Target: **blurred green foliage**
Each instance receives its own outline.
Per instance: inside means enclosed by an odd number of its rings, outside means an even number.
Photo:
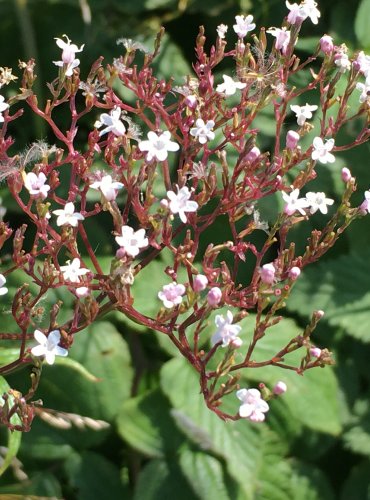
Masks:
[[[359,500],[370,498],[370,374],[368,362],[370,356],[369,221],[365,218],[352,227],[335,249],[317,265],[304,271],[287,306],[288,319],[260,344],[261,357],[274,350],[273,344],[300,332],[314,308],[327,311],[315,335],[315,341],[333,351],[338,364],[332,369],[311,371],[303,377],[273,369],[245,373],[245,385],[263,381],[270,386],[279,379],[288,381],[288,394],[272,402],[267,424],[257,426],[248,422],[224,423],[206,408],[199,394],[196,373],[171,349],[163,335],[153,333],[115,314],[78,335],[70,353],[75,365],[62,362],[46,368],[38,394],[46,407],[108,422],[109,426],[94,430],[88,419],[82,420],[81,428],[60,429],[55,423],[36,419],[30,433],[23,435],[17,461],[12,460],[18,449],[21,434],[0,432],[0,445],[9,447],[7,459],[12,465],[0,480],[0,493],[84,500],[104,499],[165,500],[175,497],[179,499],[246,500],[329,500],[334,498]],[[60,56],[53,39],[65,33],[77,44],[86,43],[81,60],[82,76],[101,54],[109,63],[122,49],[114,43],[118,37],[130,37],[151,48],[155,32],[164,24],[167,33],[162,54],[156,62],[158,73],[181,83],[182,74],[190,73],[194,55],[194,41],[200,24],[205,24],[209,47],[214,40],[216,26],[221,23],[229,24],[228,40],[232,43],[235,37],[231,29],[236,13],[252,13],[258,26],[273,26],[287,13],[283,0],[48,0],[1,0],[0,5],[0,27],[1,65],[16,68],[17,61],[35,57],[39,77],[38,90],[41,102],[48,92],[45,83],[57,75],[52,61]],[[303,56],[314,47],[320,34],[329,33],[338,44],[344,42],[352,49],[370,49],[370,0],[322,0],[319,6],[323,16],[318,26],[305,22],[297,49]],[[369,188],[369,146],[365,145],[355,152],[339,155],[336,164],[322,167],[316,186],[337,200],[341,194],[340,167],[346,165],[358,179],[360,203],[363,190]],[[40,138],[48,139],[48,129],[27,115],[10,130],[20,148]],[[134,286],[133,296],[150,312],[151,299],[162,285],[163,277],[151,271],[150,279]],[[111,240],[102,217],[95,222],[97,244],[110,261]],[[14,228],[23,221],[3,187],[0,192],[8,211],[5,218]],[[271,118],[267,115],[260,120],[263,147],[268,148],[271,140]],[[273,220],[278,200],[273,199],[261,208],[263,218]],[[303,249],[309,229],[308,222],[296,229],[295,238]],[[26,370],[8,377],[8,383],[22,391]],[[217,224],[207,232],[208,241],[218,241],[221,227]],[[234,412],[238,402],[231,395],[227,403]],[[2,360],[11,355],[10,349],[3,349],[0,354]],[[8,322],[7,303],[3,304],[2,316]]]

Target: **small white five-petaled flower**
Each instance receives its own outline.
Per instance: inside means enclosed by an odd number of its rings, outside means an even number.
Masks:
[[[36,330],[34,332],[34,338],[39,344],[31,349],[31,353],[35,356],[45,356],[46,362],[51,366],[54,362],[56,356],[60,356],[65,357],[68,355],[68,350],[59,346],[61,335],[59,330],[54,330],[50,332],[47,337],[42,331]]]
[[[307,213],[303,210],[309,206],[308,201],[304,198],[299,198],[299,189],[293,189],[291,193],[289,194],[282,192],[282,196],[286,204],[284,208],[284,212],[288,215],[293,215],[297,209],[303,216]]]
[[[216,333],[212,336],[211,341],[212,347],[219,342],[222,342],[222,347],[225,347],[237,339],[239,340],[238,344],[241,345],[241,341],[237,337],[241,329],[242,328],[238,325],[233,324],[233,315],[229,309],[226,313],[226,319],[224,315],[216,315],[215,320],[215,324],[217,328]]]
[[[126,128],[120,119],[121,115],[121,109],[118,107],[114,107],[109,114],[107,113],[103,113],[100,115],[100,119],[95,122],[94,127],[99,128],[105,125],[105,127],[99,133],[99,137],[110,132],[112,132],[116,136],[122,136],[126,133]]]
[[[306,192],[306,198],[309,205],[309,210],[311,214],[316,213],[318,209],[322,214],[327,214],[328,210],[327,206],[331,206],[335,200],[327,198],[324,192]]]
[[[174,214],[178,213],[180,218],[183,223],[187,222],[186,212],[195,212],[198,208],[198,203],[194,201],[190,200],[191,192],[187,186],[183,186],[180,190],[177,185],[177,194],[172,191],[167,191],[167,196],[170,201],[169,206],[170,211]]]
[[[214,120],[208,120],[206,124],[203,120],[204,119],[198,118],[195,123],[195,127],[190,129],[190,133],[193,137],[197,138],[200,143],[205,144],[209,140],[214,140],[215,134],[212,130],[215,124]]]
[[[236,395],[242,403],[239,409],[239,413],[240,417],[249,419],[250,421],[257,422],[262,422],[266,419],[264,414],[270,409],[268,403],[261,398],[261,394],[259,390],[254,388],[248,389],[243,388],[237,391]]]
[[[333,149],[335,143],[334,139],[329,139],[324,143],[321,137],[315,137],[313,141],[313,149],[311,154],[311,158],[316,161],[318,161],[324,164],[329,163],[334,163],[335,159],[334,155],[329,152]]]
[[[148,140],[143,141],[139,142],[138,146],[141,151],[147,151],[146,160],[150,161],[154,158],[159,161],[163,161],[167,159],[168,155],[168,152],[175,152],[179,150],[180,146],[175,142],[170,140],[171,136],[170,131],[165,131],[158,135],[155,132],[151,131],[147,133]]]
[[[80,60],[75,58],[76,52],[82,52],[84,45],[79,48],[74,44],[73,45],[67,35],[62,35],[66,38],[67,42],[64,42],[61,38],[56,38],[56,42],[58,46],[62,49],[62,61],[53,61],[53,63],[59,67],[65,67],[65,76],[72,76],[74,67],[75,68],[80,64]]]
[[[108,201],[112,201],[116,199],[119,190],[125,186],[121,183],[116,181],[113,181],[111,175],[105,175],[98,181],[96,181],[90,185],[90,188],[97,190],[100,190],[104,197]]]
[[[319,106],[315,105],[310,105],[306,103],[304,106],[294,105],[290,105],[291,110],[296,114],[297,119],[297,123],[300,127],[301,126],[305,123],[306,119],[309,119],[313,117],[312,112],[317,110]]]
[[[79,267],[81,266],[80,260],[78,258],[74,258],[72,262],[71,263],[68,259],[67,264],[67,265],[59,267],[62,272],[64,280],[69,281],[73,283],[77,283],[81,282],[79,277],[84,275],[90,272],[89,269]]]
[[[40,196],[43,200],[47,197],[50,186],[47,184],[45,184],[46,180],[46,175],[42,172],[36,175],[34,172],[30,172],[25,175],[24,184],[29,193],[34,196]]]
[[[136,231],[130,226],[124,225],[121,229],[121,235],[114,238],[116,241],[128,256],[135,257],[140,253],[140,249],[147,247],[149,243],[148,238],[146,238],[145,231],[144,229],[140,229]]]
[[[244,16],[242,15],[236,15],[235,18],[236,24],[232,25],[235,32],[238,36],[239,38],[243,38],[246,36],[248,32],[252,31],[255,29],[256,25],[253,21],[253,16],[251,15]]]
[[[169,309],[177,305],[181,304],[182,300],[182,296],[186,290],[184,285],[174,282],[169,284],[162,287],[162,291],[158,292],[158,297],[163,303],[164,307]]]
[[[217,85],[216,90],[219,93],[223,93],[227,96],[234,95],[237,89],[243,89],[246,87],[246,83],[238,82],[240,81],[235,81],[230,77],[229,76],[224,74],[223,77],[224,83]]]
[[[63,209],[54,210],[53,212],[57,217],[57,225],[60,226],[69,225],[73,227],[78,227],[78,222],[84,220],[84,216],[79,213],[74,211],[75,209],[73,202],[67,202]]]
[[[286,27],[281,28],[283,29],[272,27],[265,31],[275,37],[275,47],[276,49],[281,51],[283,55],[285,55],[287,51],[290,41],[290,39],[291,35],[289,29],[288,31]]]

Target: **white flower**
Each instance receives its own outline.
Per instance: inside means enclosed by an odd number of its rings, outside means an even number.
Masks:
[[[67,265],[63,266],[60,267],[61,272],[62,270],[64,280],[69,281],[73,283],[79,283],[80,281],[79,277],[84,275],[90,272],[88,269],[84,268],[80,268],[81,263],[79,259],[78,258],[74,258],[71,264],[70,260],[67,260]]]
[[[75,60],[75,54],[78,52],[82,52],[82,51],[84,47],[84,43],[79,49],[75,44],[71,43],[71,41],[66,34],[62,36],[66,38],[67,42],[65,42],[61,39],[59,38],[55,38],[56,42],[56,43],[62,50],[62,62],[65,64],[69,64]]]
[[[212,346],[222,341],[222,348],[227,346],[236,339],[239,334],[241,327],[237,325],[232,324],[233,320],[233,314],[229,309],[226,313],[226,318],[222,315],[216,315],[215,320],[215,324],[217,329],[214,335],[212,336],[211,341]]]
[[[113,181],[111,175],[105,175],[98,181],[96,181],[90,185],[90,188],[97,190],[100,190],[104,197],[108,201],[112,201],[116,199],[119,189],[123,188],[123,184],[119,182]]]
[[[79,213],[74,211],[74,205],[72,202],[68,202],[63,209],[54,210],[53,213],[58,216],[57,219],[57,226],[69,225],[73,227],[78,227],[78,221],[84,220],[84,216]]]
[[[359,102],[362,103],[368,100],[370,96],[370,81],[369,83],[365,82],[365,84],[360,82],[359,81],[356,85],[356,89],[360,91],[361,91],[361,96],[360,94]]]
[[[215,124],[214,120],[208,120],[206,125],[202,118],[198,118],[195,123],[196,126],[190,129],[190,133],[193,137],[198,138],[198,140],[201,144],[205,144],[209,140],[213,140],[215,136],[214,132],[212,130]]]
[[[351,63],[348,56],[345,52],[341,51],[334,56],[334,60],[335,64],[338,68],[340,73],[344,73],[349,70],[351,69]]]
[[[30,172],[26,174],[24,181],[24,185],[31,195],[38,196],[40,195],[42,199],[46,199],[49,189],[50,191],[50,186],[47,184],[45,184],[46,180],[46,175],[42,172],[37,175],[34,172]]]
[[[61,335],[59,330],[54,330],[49,333],[47,337],[40,330],[34,330],[34,338],[39,344],[31,349],[31,353],[35,356],[45,356],[46,362],[51,366],[54,362],[56,356],[60,356],[64,357],[68,355],[68,351],[58,345],[61,339]]]
[[[145,236],[145,229],[140,229],[135,232],[133,228],[126,225],[121,227],[121,236],[117,236],[115,239],[118,244],[122,248],[123,248],[126,254],[132,257],[136,257],[140,252],[141,249],[147,247],[149,243],[147,238]]]
[[[308,203],[306,198],[299,199],[299,189],[294,189],[289,195],[282,191],[282,196],[286,204],[284,208],[284,212],[288,215],[293,215],[297,209],[302,215],[306,214],[303,209],[308,207]]]
[[[246,87],[246,83],[238,82],[234,81],[230,76],[224,75],[223,76],[224,83],[217,85],[216,90],[217,92],[221,93],[225,93],[226,96],[234,95],[237,89],[243,89]]]
[[[170,132],[168,131],[163,132],[159,135],[152,131],[147,133],[148,140],[142,141],[137,145],[141,151],[147,151],[146,160],[150,161],[154,158],[159,161],[163,161],[167,159],[169,151],[173,152],[178,151],[180,147],[177,143],[170,140],[171,136]]]
[[[4,122],[4,117],[2,116],[2,112],[9,108],[9,105],[3,101],[5,100],[3,96],[0,95],[0,123],[3,122]]]
[[[270,34],[276,38],[275,44],[275,48],[279,50],[285,55],[289,45],[290,41],[290,31],[288,31],[286,27],[280,28],[273,27],[269,29],[266,32]]]
[[[249,32],[254,30],[256,26],[253,22],[253,16],[251,15],[245,16],[241,15],[237,15],[235,18],[236,24],[232,25],[235,32],[238,36],[240,38],[244,38],[247,34]]]
[[[318,24],[318,20],[321,16],[320,12],[317,8],[317,3],[313,0],[304,0],[301,6],[302,11],[305,15],[304,20],[308,17],[310,18],[313,24]]]
[[[365,198],[363,202],[360,206],[359,208],[361,212],[365,215],[364,211],[365,212],[368,212],[370,215],[370,190],[366,191],[364,193]]]
[[[6,282],[6,278],[2,275],[4,274],[0,274],[0,296],[4,295],[8,292],[8,288],[3,286]]]
[[[291,24],[300,24],[307,18],[307,14],[304,11],[301,6],[296,3],[291,4],[287,1],[286,0],[286,5],[290,12],[289,13],[287,17],[288,22]]]
[[[217,33],[220,39],[224,39],[226,34],[228,30],[228,26],[224,24],[219,24],[221,25],[217,26]]]
[[[311,154],[311,158],[316,161],[317,160],[323,164],[330,163],[334,163],[335,159],[334,155],[329,152],[333,149],[335,143],[334,139],[327,140],[325,145],[321,137],[315,137],[313,141],[313,149]]]
[[[239,413],[240,417],[249,419],[250,421],[257,422],[262,422],[266,419],[264,414],[269,410],[269,406],[267,402],[262,399],[260,391],[256,389],[241,389],[236,392],[236,395],[242,403],[239,409]]]
[[[327,214],[328,210],[327,206],[333,205],[334,201],[335,200],[327,198],[324,192],[306,192],[306,198],[309,204],[311,214],[316,213],[318,209],[322,214]]]
[[[163,303],[164,307],[169,309],[175,306],[180,304],[182,301],[182,297],[186,290],[184,285],[174,282],[167,285],[162,286],[162,291],[158,292],[158,297]]]
[[[182,222],[185,223],[187,222],[187,218],[185,212],[195,212],[198,208],[198,203],[194,201],[190,201],[191,193],[187,186],[183,186],[180,190],[177,185],[178,194],[172,191],[168,191],[167,195],[170,201],[169,206],[170,211],[174,214],[178,213]]]
[[[300,127],[301,126],[305,123],[306,119],[308,119],[312,118],[312,112],[317,110],[319,106],[315,105],[310,105],[306,103],[304,106],[294,105],[290,105],[290,109],[296,114],[297,119],[297,123]]]
[[[84,45],[82,45],[79,49],[75,44],[71,44],[71,40],[65,35],[62,35],[68,40],[65,43],[62,39],[56,38],[56,42],[58,46],[62,49],[62,61],[53,61],[53,63],[59,67],[65,67],[65,76],[72,76],[74,67],[75,68],[80,64],[80,60],[75,58],[76,52],[82,52]]]
[[[100,115],[100,119],[95,122],[94,127],[99,128],[105,125],[105,128],[99,132],[99,137],[111,131],[115,136],[122,136],[126,133],[126,128],[120,119],[121,115],[121,109],[116,106],[111,110],[110,114],[104,113]]]
[[[370,74],[370,56],[365,54],[363,51],[360,51],[355,61],[358,67],[358,70],[367,78]]]

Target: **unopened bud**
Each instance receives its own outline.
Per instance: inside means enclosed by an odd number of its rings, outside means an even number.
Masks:
[[[291,130],[287,132],[286,139],[286,145],[287,149],[293,150],[296,149],[298,142],[300,138],[300,135],[296,132],[292,130]]]
[[[276,270],[275,269],[274,265],[271,263],[263,265],[260,269],[260,276],[263,283],[270,284],[270,285],[274,283]]]
[[[230,343],[229,345],[233,348],[236,349],[240,347],[243,343],[242,339],[241,339],[237,337],[238,338],[233,339]]]
[[[323,53],[327,55],[329,55],[333,52],[334,48],[334,45],[332,37],[328,35],[325,35],[321,37],[320,42],[320,47]]]
[[[194,95],[188,95],[185,100],[186,105],[190,108],[193,109],[195,109],[196,108],[198,103],[197,101],[197,97]]]
[[[217,287],[213,287],[208,293],[207,297],[207,301],[210,306],[213,307],[217,306],[220,302],[222,297],[222,293],[220,289]]]
[[[314,312],[314,314],[317,319],[321,319],[325,314],[323,310],[318,310]]]
[[[89,295],[89,288],[87,287],[77,287],[75,291],[76,295],[80,298],[87,297],[85,296]]]
[[[299,267],[295,266],[291,268],[289,272],[289,278],[294,281],[298,278],[301,273],[301,271]]]
[[[348,182],[352,179],[351,171],[348,168],[344,167],[341,172],[341,177],[343,181],[343,182],[347,183]]]
[[[194,278],[193,287],[194,291],[197,293],[201,292],[201,291],[205,290],[208,284],[208,280],[206,276],[201,274],[199,274]]]
[[[314,347],[310,348],[310,352],[309,350],[311,356],[316,358],[320,358],[322,352],[320,348],[316,347]]]
[[[261,153],[258,147],[254,146],[248,153],[245,158],[247,160],[245,161],[251,162],[255,161],[261,154]]]
[[[287,390],[287,385],[282,381],[278,381],[275,385],[273,389],[273,393],[276,395],[280,395],[285,393]]]

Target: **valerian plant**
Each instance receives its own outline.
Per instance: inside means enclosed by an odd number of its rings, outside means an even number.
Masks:
[[[56,356],[67,356],[76,335],[88,335],[86,327],[113,310],[167,338],[196,370],[206,405],[222,419],[263,421],[269,409],[268,400],[288,390],[283,380],[274,387],[245,388],[238,385],[242,370],[262,368],[273,366],[303,374],[306,370],[334,363],[330,351],[316,347],[310,337],[324,311],[313,311],[309,325],[267,360],[254,360],[254,348],[272,327],[283,320],[282,311],[302,271],[325,254],[354,220],[370,212],[370,190],[359,207],[350,203],[357,183],[347,166],[336,174],[343,179],[343,198],[334,200],[310,187],[311,181],[320,175],[322,163],[335,170],[336,153],[357,147],[369,140],[370,58],[362,52],[349,55],[345,45],[336,45],[330,36],[323,35],[313,55],[302,61],[294,52],[302,22],[318,23],[320,13],[314,0],[305,0],[299,5],[286,3],[289,10],[281,28],[257,29],[252,16],[237,16],[233,29],[236,42],[229,48],[224,37],[229,27],[220,24],[215,42],[207,52],[205,32],[201,26],[197,40],[193,75],[186,75],[180,86],[156,77],[152,64],[159,52],[163,30],[158,34],[151,54],[131,40],[121,40],[126,51],[105,68],[100,57],[86,76],[81,74],[76,54],[83,58],[84,45],[78,47],[65,35],[55,40],[62,52],[57,79],[48,84],[50,94],[45,104],[39,102],[33,88],[36,77],[34,60],[19,64],[23,71],[21,92],[7,100],[0,95],[1,122],[0,143],[1,177],[6,179],[9,191],[29,222],[16,229],[1,221],[0,242],[12,239],[13,254],[1,260],[0,295],[9,294],[6,283],[12,272],[23,273],[25,283],[13,294],[11,312],[17,327],[15,331],[1,331],[0,339],[19,345],[18,357],[0,368],[2,376],[27,365],[32,365],[30,388],[24,395],[13,389],[4,394],[0,410],[1,422],[11,429],[28,431],[36,410],[41,411],[39,402],[33,401],[44,363],[53,364]],[[35,142],[23,153],[13,154],[14,141],[8,132],[9,126],[21,118],[25,106],[45,121],[56,143]],[[147,300],[158,304],[157,313],[151,317],[139,309],[132,286],[156,260],[168,282]],[[104,212],[110,213],[113,250],[110,270],[105,273],[86,222],[98,218]],[[261,135],[255,122],[264,107],[274,109],[275,135],[272,150],[263,150]],[[57,302],[47,310],[43,299],[50,290],[67,288],[74,300],[72,316],[62,320],[63,303]],[[312,230],[303,253],[296,252],[292,229],[306,222],[318,212],[321,228]],[[260,218],[260,200],[275,195],[283,206],[270,226]],[[224,221],[227,237],[201,251],[206,231],[219,217]],[[215,83],[214,70],[225,60],[231,60],[235,68]],[[339,132],[353,122],[358,130],[350,143],[341,143]],[[233,392],[240,401],[239,410],[236,397],[234,414],[223,410],[222,399]],[[80,122],[91,124],[85,147],[78,148]],[[254,269],[247,283],[239,277],[246,261],[254,261]],[[301,87],[294,86],[296,75],[310,68],[310,81]],[[1,85],[13,84],[12,70],[1,68]],[[255,327],[247,331],[238,323],[250,313]],[[302,360],[296,365],[289,362],[289,353],[300,350]],[[252,236],[257,230],[265,233],[264,242],[258,246]],[[120,86],[135,97],[127,102],[118,95]],[[358,109],[351,109],[348,103],[351,95],[357,95]],[[210,339],[204,327],[214,321],[213,334]],[[100,193],[100,203],[90,202],[92,192]],[[62,179],[69,178],[66,197]],[[26,235],[33,240],[29,247],[24,244]],[[316,127],[309,122],[314,116],[318,119]],[[40,327],[40,318],[47,319],[47,325]],[[69,118],[60,119],[68,108]]]

